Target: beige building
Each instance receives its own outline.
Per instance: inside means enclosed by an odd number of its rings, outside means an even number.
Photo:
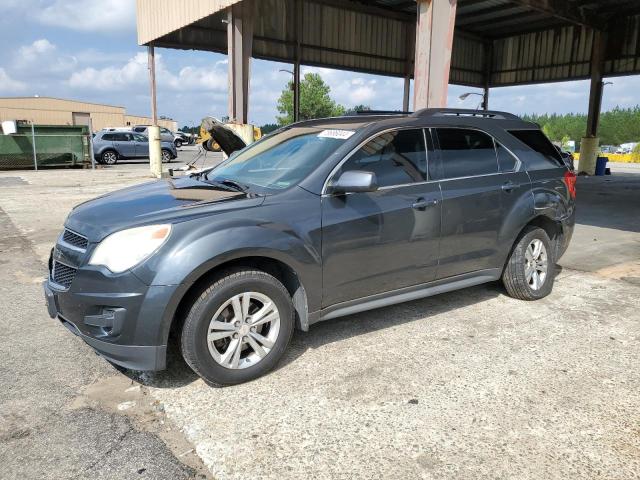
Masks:
[[[123,107],[47,97],[2,97],[0,101],[0,121],[9,120],[25,120],[44,125],[89,125],[89,119],[94,131],[109,127],[122,127],[143,124],[151,124],[151,117],[128,115]],[[168,119],[159,119],[159,125],[175,132],[178,128],[176,121]]]

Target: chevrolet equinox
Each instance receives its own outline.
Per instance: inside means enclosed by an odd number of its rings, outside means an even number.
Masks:
[[[165,369],[168,338],[175,338],[188,365],[210,385],[231,385],[251,380],[270,371],[284,354],[295,327],[306,332],[312,323],[501,279],[508,295],[523,300],[537,300],[552,292],[556,262],[568,247],[574,227],[575,176],[539,127],[506,112],[427,109],[410,114],[362,115],[298,122],[247,146],[231,130],[212,120],[210,132],[230,158],[212,168],[123,189],[74,207],[52,252],[44,289],[50,316],[59,320],[109,361],[136,370]]]

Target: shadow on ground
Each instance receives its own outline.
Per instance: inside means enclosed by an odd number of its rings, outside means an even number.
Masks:
[[[276,368],[276,370],[283,368],[295,361],[308,350],[319,348],[324,345],[362,335],[426,318],[433,315],[451,312],[470,305],[483,302],[504,294],[504,289],[498,281],[487,284],[383,308],[330,320],[313,325],[307,333],[296,330],[285,355]],[[158,372],[139,372],[121,369],[125,375],[146,386],[157,388],[177,388],[186,386],[198,380],[198,377],[185,362],[179,352],[177,341],[170,342],[166,370]]]

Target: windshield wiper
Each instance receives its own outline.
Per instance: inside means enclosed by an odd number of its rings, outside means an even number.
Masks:
[[[244,192],[248,190],[250,186],[242,184],[234,180],[229,179],[225,179],[219,182],[219,183],[232,188],[236,190],[237,191]]]

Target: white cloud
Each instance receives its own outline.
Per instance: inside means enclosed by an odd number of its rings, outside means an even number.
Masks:
[[[46,7],[42,5],[32,10],[35,19],[41,24],[81,31],[94,32],[118,32],[135,29],[135,2],[131,0],[103,0],[99,1],[89,0],[56,0]]]
[[[122,67],[109,66],[104,68],[98,69],[92,67],[88,67],[73,73],[68,80],[68,84],[72,87],[86,90],[109,91],[115,91],[122,90],[137,85],[142,85],[146,82],[148,77],[147,68],[147,57],[144,53],[139,52]]]
[[[55,73],[66,72],[75,68],[78,62],[74,56],[61,54],[58,51],[56,46],[47,39],[39,39],[28,45],[24,45],[19,48],[14,63],[14,68],[23,71],[36,75],[42,73]]]
[[[120,91],[148,85],[148,78],[147,55],[143,52],[139,52],[121,67],[115,66],[110,66],[98,69],[93,67],[88,67],[73,73],[67,83],[72,87],[85,90],[104,91]],[[224,69],[209,68],[188,66],[183,68],[176,74],[171,72],[167,67],[161,55],[156,55],[156,75],[158,86],[180,91],[184,90],[191,91],[227,91],[227,75]]]
[[[169,72],[165,70],[164,75],[164,81],[174,88],[181,89],[186,89],[212,91],[210,90],[221,91],[226,91],[228,87],[227,74],[225,70],[189,66],[181,69],[177,77],[173,76]]]
[[[40,56],[40,55],[52,53],[56,48],[49,40],[45,39],[40,39],[34,41],[31,45],[21,46],[19,49],[19,53],[21,57],[27,60],[33,60]]]
[[[0,68],[0,94],[16,94],[22,92],[26,89],[26,84],[18,80],[11,78],[4,68]]]

